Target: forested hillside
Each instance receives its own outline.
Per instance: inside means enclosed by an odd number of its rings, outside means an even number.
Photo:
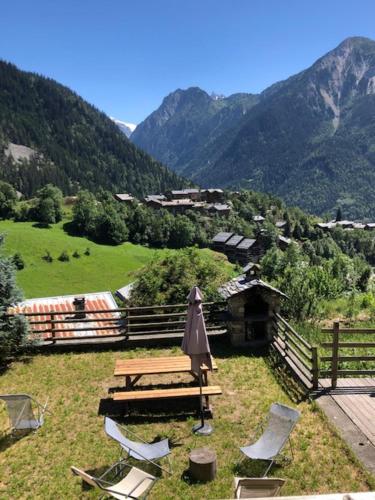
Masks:
[[[12,64],[0,61],[0,178],[9,182],[26,196],[30,196],[39,188],[49,182],[59,186],[66,194],[75,193],[80,187],[95,191],[101,187],[113,191],[128,191],[139,195],[151,192],[158,192],[173,187],[180,187],[187,184],[147,154],[137,149],[108,117],[67,88],[50,79],[31,73],[21,71]],[[29,156],[16,158],[9,152],[8,143],[26,146],[33,150]]]
[[[244,187],[276,194],[288,202],[318,214],[333,211],[341,205],[349,217],[375,217],[375,41],[358,37],[348,39],[304,71],[267,89],[258,98],[250,95],[253,105],[232,121],[228,120],[229,129],[216,128],[218,113],[207,121],[207,132],[195,124],[196,113],[205,114],[208,107],[197,105],[190,98],[191,106],[175,107],[170,117],[165,111],[169,96],[157,111],[139,125],[132,139],[171,167],[204,186]],[[179,144],[171,140],[176,126],[182,120],[189,125],[189,136],[179,133]],[[189,159],[184,153],[183,140],[189,144]],[[187,99],[192,92],[189,88],[184,94]],[[164,116],[165,120],[155,120],[155,116]],[[199,143],[198,147],[190,147],[195,142]]]

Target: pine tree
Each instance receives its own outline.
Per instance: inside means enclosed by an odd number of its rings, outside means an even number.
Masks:
[[[13,317],[7,317],[8,309],[21,300],[22,300],[22,294],[16,283],[16,270],[11,258],[0,257],[0,366],[5,366],[10,356],[17,354],[27,341],[27,325],[25,319],[19,316]]]

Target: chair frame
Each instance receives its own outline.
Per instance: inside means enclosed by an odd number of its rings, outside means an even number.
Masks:
[[[88,475],[89,475],[98,488],[105,492],[100,498],[105,498],[107,495],[107,493],[113,493],[117,495],[122,495],[117,491],[113,490],[110,488],[116,486],[117,483],[111,482],[104,479],[106,476],[121,464],[122,466],[120,473],[127,467],[131,470],[133,468],[138,468],[126,463],[122,460],[120,460],[107,469],[101,476],[97,477],[91,475],[75,467],[71,467],[73,474],[78,476],[82,478],[82,480],[86,481],[84,476],[79,472],[83,472]],[[153,482],[142,496],[143,497],[136,497],[131,495],[142,483],[146,478],[143,479],[135,485],[128,495],[123,495],[124,499],[128,499],[128,498],[137,500],[138,498],[142,498],[146,499],[149,493],[155,484],[159,479],[153,476]],[[119,476],[119,472],[116,472],[115,477]]]
[[[23,396],[25,399],[25,403],[16,421],[14,426],[9,415],[9,420],[11,431],[11,435],[15,435],[18,432],[22,432],[28,430],[36,432],[42,425],[40,422],[43,417],[45,413],[51,413],[47,408],[49,399],[48,397],[44,405],[40,403],[30,395],[23,393],[17,394],[0,394],[0,400],[3,400],[7,405],[7,402],[5,398],[15,396]],[[23,412],[25,408],[27,403],[27,399],[34,403],[37,409],[37,415],[36,419],[39,425],[35,428],[25,429],[17,429],[17,425],[22,418]]]
[[[270,462],[262,476],[264,478],[266,477],[272,466],[278,458],[280,458],[288,462],[292,461],[294,459],[294,455],[291,437],[290,436],[296,425],[297,421],[295,421],[288,435],[283,442],[279,452],[273,458],[268,460],[264,458],[264,461],[268,461]],[[262,418],[258,425],[257,425],[253,435],[252,440],[256,440],[255,439],[261,429],[263,435],[265,426],[269,419],[270,411],[266,416]],[[291,457],[281,453],[285,446],[288,440],[290,451]],[[240,461],[240,463],[247,458],[251,458],[244,453],[244,455]]]
[[[171,475],[173,474],[170,458],[170,452],[166,455],[157,460],[161,460],[166,457],[169,465],[169,469],[163,467],[155,461],[143,456],[139,451],[129,449],[126,453],[123,446],[120,442],[109,436],[117,442],[120,446],[121,450],[120,459],[117,463],[118,464],[130,458],[130,451],[132,451],[143,458],[143,460],[153,464],[161,470]],[[124,426],[114,421],[118,427],[126,433],[130,434],[135,438],[140,441],[144,444],[150,445],[150,443],[146,441],[133,432],[128,429]]]

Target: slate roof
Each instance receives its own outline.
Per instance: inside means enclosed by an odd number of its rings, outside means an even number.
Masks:
[[[221,232],[217,234],[216,234],[214,238],[212,240],[213,243],[224,243],[228,240],[233,236],[233,233],[229,232]]]
[[[244,239],[244,236],[236,234],[235,234],[226,242],[226,246],[235,247]]]
[[[271,292],[287,298],[287,296],[279,290],[266,283],[259,279],[255,279],[248,281],[245,275],[240,275],[218,288],[218,291],[223,298],[227,299],[241,293],[253,288],[258,287],[265,289]]]
[[[118,201],[133,201],[134,199],[135,198],[131,195],[127,193],[117,193],[116,192],[115,197]]]
[[[252,247],[256,241],[255,239],[245,238],[237,245],[237,249],[242,250],[246,250]]]

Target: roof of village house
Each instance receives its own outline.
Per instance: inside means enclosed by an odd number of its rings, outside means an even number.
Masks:
[[[134,197],[128,193],[116,193],[114,197],[120,201],[133,201],[134,199]]]
[[[120,300],[125,301],[129,299],[131,295],[131,293],[135,285],[135,282],[132,282],[127,285],[117,290],[116,290],[115,294]]]
[[[258,222],[264,221],[266,219],[261,215],[256,215],[254,216],[253,217],[253,221]]]
[[[144,197],[145,201],[155,201],[166,200],[166,199],[165,195],[159,194],[151,194],[153,195],[148,195]]]
[[[255,239],[245,238],[235,247],[240,250],[244,250],[248,249],[252,247],[256,241]]]
[[[373,229],[371,228],[375,228],[375,223],[367,223],[365,226],[365,227]]]
[[[228,204],[216,203],[212,203],[214,204],[210,204],[208,207],[209,210],[223,211],[230,210],[231,208]]]
[[[235,234],[226,242],[226,246],[237,247],[237,246],[244,238],[244,236],[236,234]]]
[[[218,291],[223,298],[227,299],[234,296],[253,288],[259,287],[287,298],[287,296],[279,290],[275,288],[263,281],[259,279],[248,280],[245,275],[241,275],[226,283],[217,289]]]
[[[182,206],[191,206],[191,207],[195,205],[195,202],[188,198],[185,198],[181,199],[177,199],[168,201],[160,200],[156,200],[160,202],[163,207]]]
[[[278,240],[288,245],[291,244],[292,240],[289,238],[279,235],[278,238]]]
[[[234,233],[230,232],[218,232],[220,233],[216,234],[212,240],[212,242],[220,243],[224,243],[232,237]]]
[[[216,193],[223,193],[223,190],[219,188],[209,188],[207,189],[202,189],[201,192]]]
[[[252,269],[255,269],[253,268],[260,270],[261,268],[262,267],[258,264],[253,262],[249,262],[246,266],[243,267],[243,271],[245,274]]]
[[[55,320],[73,319],[76,312],[73,302],[77,297],[85,297],[85,310],[89,311],[113,309],[118,309],[115,299],[110,291],[103,292],[61,296],[29,299],[18,304],[9,311],[13,313],[41,313],[32,317],[32,321],[42,321],[50,319],[50,312],[56,312]],[[120,334],[120,323],[118,329],[110,330],[90,330],[89,328],[116,326],[116,322],[110,321],[114,318],[119,318],[119,324],[122,316],[117,312],[109,312],[86,315],[88,319],[93,319],[93,322],[83,322],[75,321],[73,326],[77,328],[87,328],[86,331],[55,332],[55,338],[79,338],[88,336],[115,335]],[[55,330],[66,329],[72,329],[73,325],[65,323],[55,323]],[[42,324],[40,325],[31,325],[32,332],[37,332],[45,329],[49,325]],[[40,335],[44,338],[49,338],[50,332]],[[95,322],[96,319],[108,319],[108,321]]]
[[[275,225],[277,228],[281,228],[285,226],[287,223],[286,221],[282,220],[278,221],[275,224]]]
[[[199,193],[200,190],[195,188],[188,188],[190,189],[175,190],[171,190],[170,193],[176,195],[190,194],[194,194]]]

